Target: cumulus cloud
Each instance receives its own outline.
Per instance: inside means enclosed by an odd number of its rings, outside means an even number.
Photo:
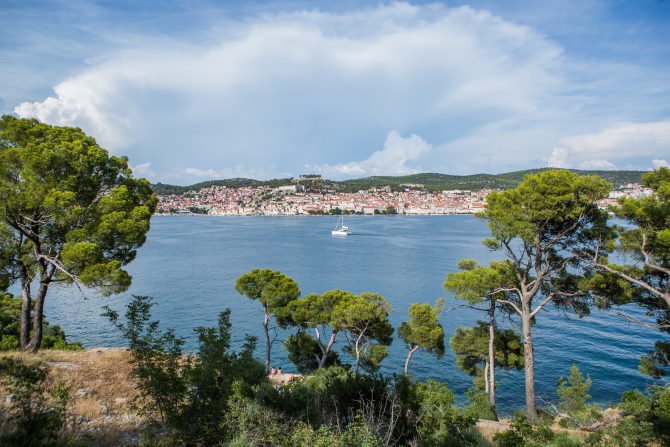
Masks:
[[[134,175],[137,176],[142,176],[155,175],[155,174],[151,169],[152,163],[150,162],[145,162],[147,163],[143,163],[133,166],[131,166],[131,170],[132,170]]]
[[[617,168],[615,164],[607,160],[595,159],[591,160],[587,160],[583,161],[579,164],[579,169],[594,170],[613,170]]]
[[[211,168],[203,169],[188,167],[179,172],[169,174],[166,176],[169,180],[181,183],[190,183],[208,180],[235,178],[268,179],[266,178],[279,177],[285,178],[291,176],[290,173],[278,171],[275,165],[249,167],[242,165],[237,165],[232,167],[225,167],[218,169]]]
[[[669,162],[663,159],[656,159],[652,160],[653,169],[657,169],[661,167],[666,167],[670,168],[670,164]]]
[[[503,20],[489,12],[468,7],[416,6],[402,2],[369,9],[337,13],[313,11],[268,15],[233,24],[224,29],[208,29],[208,39],[188,43],[167,40],[135,39],[135,47],[99,56],[88,68],[54,86],[54,95],[43,100],[22,103],[13,110],[21,116],[33,116],[50,123],[80,126],[114,152],[123,152],[133,158],[154,160],[152,168],[159,172],[182,172],[186,166],[220,166],[253,165],[260,160],[284,173],[308,164],[338,166],[354,175],[360,167],[346,164],[378,143],[378,135],[391,129],[417,134],[438,143],[461,138],[489,124],[508,119],[520,123],[559,110],[565,97],[561,47],[531,28]],[[495,154],[498,135],[492,135],[474,151],[484,157]],[[397,172],[410,172],[401,165],[390,166]]]
[[[615,161],[624,161],[634,159],[645,159],[660,154],[670,154],[670,120],[656,122],[638,123],[619,123],[598,132],[578,135],[562,138],[560,142],[561,147],[553,149],[546,161],[547,166],[567,168],[572,167],[578,167],[582,169],[616,169]],[[665,160],[653,160],[654,165]]]
[[[568,151],[564,148],[554,148],[549,156],[546,160],[546,166],[556,168],[565,168],[569,167],[568,160]]]
[[[344,164],[316,166],[306,165],[306,168],[333,178],[357,176],[386,175],[406,175],[421,172],[418,168],[410,166],[408,162],[416,161],[431,150],[432,146],[420,137],[413,134],[407,138],[403,138],[398,131],[392,131],[388,133],[383,150],[376,151],[368,158],[360,162],[352,161]]]

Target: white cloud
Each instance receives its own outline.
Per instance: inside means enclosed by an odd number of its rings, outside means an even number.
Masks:
[[[663,159],[656,159],[652,160],[653,169],[657,169],[661,167],[666,167],[670,168],[670,164],[669,162]]]
[[[216,170],[210,169],[203,170],[196,168],[186,167],[184,173],[195,178],[212,179],[219,179],[219,174]]]
[[[554,148],[551,153],[549,157],[546,159],[545,163],[547,167],[561,168],[565,168],[569,167],[568,160],[568,151],[564,148]]]
[[[359,162],[352,162],[331,166],[327,165],[319,166],[305,165],[306,168],[333,178],[379,175],[406,175],[421,172],[418,168],[409,166],[408,162],[416,161],[431,150],[432,146],[420,137],[413,134],[409,138],[404,138],[396,131],[389,131],[383,149],[375,152],[366,160]]]
[[[279,177],[282,178],[292,177],[290,173],[278,171],[277,167],[273,165],[263,166],[258,166],[251,168],[244,165],[238,165],[231,167],[225,167],[218,169],[209,168],[203,169],[188,167],[177,173],[168,174],[166,177],[171,181],[183,184],[190,184],[198,181],[237,178],[264,179]]]
[[[340,166],[342,174],[357,175],[358,170],[373,168],[347,164],[376,143],[380,133],[394,128],[408,135],[413,132],[438,143],[460,138],[486,125],[510,119],[518,123],[557,113],[565,99],[562,48],[531,28],[502,20],[488,12],[467,7],[415,6],[405,3],[395,3],[370,9],[337,13],[310,11],[263,16],[229,26],[223,31],[210,28],[207,44],[136,39],[134,48],[100,56],[88,69],[54,86],[54,95],[41,101],[25,102],[13,109],[21,116],[33,116],[49,123],[80,126],[114,152],[124,152],[133,158],[154,160],[152,169],[159,172],[183,172],[185,166],[220,166],[253,165],[259,160],[282,171],[294,171],[305,164]],[[493,135],[475,150],[459,155],[494,155],[497,135]],[[394,173],[411,171],[386,159]]]
[[[579,169],[594,170],[612,170],[616,169],[616,165],[608,160],[595,159],[591,160],[587,160],[583,161],[579,164]]]
[[[131,170],[132,170],[134,175],[138,177],[142,177],[150,175],[155,175],[155,174],[151,169],[152,163],[150,162],[145,162],[147,163],[143,163],[133,166],[131,166]]]
[[[84,69],[72,68],[71,76],[55,85],[52,97],[10,105],[19,116],[33,116],[52,124],[80,126],[115,153],[124,153],[134,160],[154,160],[150,169],[160,177],[186,181],[202,174],[253,173],[275,178],[287,172],[295,175],[306,166],[328,166],[341,176],[366,175],[385,164],[384,172],[414,172],[416,160],[361,160],[379,143],[379,137],[392,128],[404,135],[417,134],[436,146],[421,156],[421,166],[449,173],[497,172],[549,164],[563,167],[648,165],[651,158],[669,158],[667,122],[631,123],[629,116],[653,116],[666,110],[667,86],[663,69],[650,73],[626,61],[580,58],[576,62],[561,46],[540,31],[475,8],[395,3],[341,12],[302,11],[247,17],[236,22],[213,11],[200,32],[188,39],[114,34],[115,51],[97,52]]]
[[[560,142],[561,147],[554,149],[546,160],[548,166],[563,167],[578,167],[582,169],[616,169],[615,160],[625,160],[639,158],[647,158],[661,154],[670,154],[670,120],[656,122],[638,123],[619,123],[598,132],[585,134],[562,138]],[[654,165],[658,162],[663,162],[663,160],[655,160]]]

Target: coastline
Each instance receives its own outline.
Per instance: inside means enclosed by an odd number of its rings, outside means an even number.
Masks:
[[[318,215],[312,214],[212,214],[190,213],[174,213],[170,214],[164,213],[159,214],[153,214],[152,217],[177,217],[188,216],[211,217],[269,217],[273,218],[294,217],[336,217],[340,214],[327,215],[327,214]],[[360,217],[392,217],[415,216],[475,216],[482,213],[474,212],[465,212],[461,213],[419,213],[385,214],[346,214],[344,215],[351,218]]]

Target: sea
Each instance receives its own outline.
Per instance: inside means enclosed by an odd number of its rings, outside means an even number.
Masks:
[[[408,307],[415,302],[432,302],[446,297],[449,307],[462,304],[442,288],[448,272],[458,272],[457,263],[463,259],[473,259],[483,264],[500,258],[500,254],[488,250],[480,242],[490,235],[486,222],[472,215],[441,215],[437,216],[353,216],[345,219],[353,234],[346,237],[331,236],[338,217],[327,216],[277,217],[164,216],[153,218],[147,240],[127,269],[133,278],[132,285],[126,293],[103,298],[92,290],[79,290],[75,287],[53,286],[47,298],[45,314],[48,320],[64,329],[70,341],[81,341],[86,348],[123,346],[127,343],[102,314],[102,306],[106,305],[122,314],[132,295],[146,295],[156,299],[153,314],[163,328],[174,328],[177,334],[186,339],[186,349],[193,351],[197,346],[194,326],[215,326],[219,312],[229,307],[232,311],[233,341],[239,348],[246,334],[259,337],[258,358],[263,360],[262,311],[259,303],[238,294],[234,289],[235,279],[256,267],[278,270],[297,281],[303,296],[338,288],[355,293],[376,292],[385,297],[392,307],[391,321],[395,328],[408,318]],[[573,362],[592,379],[592,402],[605,405],[619,400],[623,392],[635,388],[642,389],[658,383],[637,371],[638,360],[661,338],[658,332],[627,321],[610,312],[594,310],[589,316],[581,319],[570,313],[551,308],[538,314],[534,332],[536,363],[536,394],[545,401],[557,401],[556,386],[560,376],[567,376]],[[456,367],[454,355],[449,350],[441,360],[419,351],[413,357],[409,373],[418,380],[433,379],[446,382],[461,403],[465,403],[465,393],[472,385],[472,378]],[[524,372],[498,370],[497,406],[503,415],[524,407]],[[486,314],[467,308],[460,308],[443,314],[441,320],[448,341],[457,327],[469,327],[486,318]],[[402,341],[396,337],[379,372],[390,375],[402,373],[407,351]],[[272,365],[288,372],[294,371],[280,342],[291,332],[279,330],[272,351]],[[627,311],[644,320],[644,313],[634,306],[628,306]],[[513,319],[502,323],[513,328],[517,322]]]

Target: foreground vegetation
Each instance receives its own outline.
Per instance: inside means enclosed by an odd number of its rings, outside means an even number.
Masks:
[[[256,341],[251,337],[238,353],[231,349],[229,311],[221,313],[217,327],[196,329],[200,343],[197,356],[182,351],[183,340],[151,319],[151,298],[135,296],[122,317],[110,309],[107,314],[125,336],[131,350],[97,350],[71,353],[13,354],[0,356],[0,394],[13,396],[0,402],[0,445],[99,446],[124,445],[153,446],[298,446],[302,447],[413,446],[591,446],[596,447],[661,446],[670,442],[670,389],[661,387],[628,392],[607,410],[588,403],[590,383],[573,364],[570,374],[558,383],[555,414],[543,409],[535,422],[519,411],[512,420],[484,425],[480,418],[493,418],[485,394],[470,392],[470,404],[464,408],[455,407],[453,393],[444,382],[416,382],[405,376],[385,377],[374,373],[356,372],[349,366],[331,366],[319,370],[307,380],[279,386],[268,381],[263,364],[251,356]]]

